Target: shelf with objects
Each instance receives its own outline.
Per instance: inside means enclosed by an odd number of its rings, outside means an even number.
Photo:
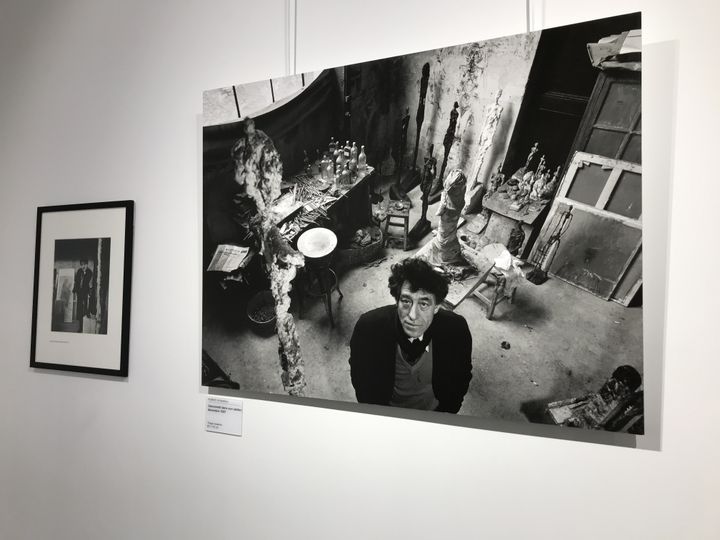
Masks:
[[[310,229],[321,228],[336,237],[337,249],[322,259],[329,262],[327,269],[338,280],[330,266],[347,267],[364,262],[378,255],[382,244],[380,228],[371,222],[371,201],[375,169],[368,161],[364,145],[348,141],[342,145],[342,92],[334,70],[326,70],[313,76],[311,82],[284,98],[257,109],[251,119],[236,119],[233,111],[223,116],[214,108],[214,120],[203,127],[203,200],[204,311],[212,311],[232,328],[248,328],[262,336],[273,335],[277,324],[275,300],[272,293],[272,274],[265,234],[270,224],[291,250],[299,250],[298,241]],[[265,176],[255,186],[241,177],[240,169],[254,160],[254,153],[246,155],[244,146],[257,139],[259,146],[253,152],[266,151],[265,157],[275,161],[257,164]],[[302,317],[305,291],[318,287],[317,279],[309,284],[308,276],[317,276],[308,263],[305,269],[299,268],[291,280],[298,306],[298,315]],[[242,106],[243,110],[252,110],[259,100],[258,96]],[[312,254],[304,253],[307,263],[313,260]],[[328,317],[332,325],[332,310],[328,304]]]

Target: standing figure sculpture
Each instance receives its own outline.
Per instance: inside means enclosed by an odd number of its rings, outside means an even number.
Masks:
[[[425,63],[422,69],[422,75],[420,83],[420,89],[419,102],[416,117],[416,137],[413,155],[413,168],[417,168],[417,158],[421,128],[424,121],[425,108],[425,104],[428,87],[430,67],[429,63]]]
[[[272,141],[264,132],[256,130],[252,119],[247,118],[242,121],[242,135],[232,148],[231,155],[235,165],[235,180],[241,188],[241,196],[247,197],[254,203],[257,217],[256,234],[260,241],[261,250],[269,270],[270,288],[275,304],[276,320],[283,385],[290,395],[303,396],[305,386],[304,369],[298,336],[293,317],[289,312],[290,304],[290,290],[298,268],[304,266],[304,257],[293,249],[280,233],[275,221],[275,214],[270,211],[270,204],[279,197],[282,174],[282,163]]]
[[[442,189],[442,183],[449,156],[455,137],[455,133],[459,114],[458,109],[459,105],[458,102],[454,102],[453,108],[450,114],[449,124],[443,140],[444,154],[441,166],[440,173],[431,190],[429,199],[430,204],[434,204],[440,197],[440,193]]]
[[[390,191],[390,198],[396,200],[407,199],[407,195],[401,186],[402,174],[402,168],[404,159],[404,155],[407,142],[407,133],[410,119],[409,108],[406,108],[404,115],[399,122],[399,127],[397,137],[396,153],[397,157],[396,179]]]
[[[436,165],[437,161],[433,156],[434,145],[431,145],[429,151],[429,157],[426,157],[420,186],[422,194],[421,198],[422,204],[421,211],[421,215],[418,221],[408,235],[412,241],[417,241],[423,238],[429,231],[431,227],[429,220],[427,219],[428,201],[435,178],[436,172]]]
[[[425,104],[429,81],[430,66],[429,63],[424,63],[422,70],[422,76],[420,82],[420,90],[418,108],[416,114],[416,128],[415,141],[411,169],[408,173],[403,182],[402,188],[404,192],[408,192],[418,184],[419,180],[417,170],[417,157],[422,126],[424,121],[425,109]]]

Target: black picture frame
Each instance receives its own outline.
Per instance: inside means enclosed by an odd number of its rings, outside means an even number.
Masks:
[[[134,200],[114,201],[38,207],[37,212],[30,367],[124,377],[128,375],[134,212]]]

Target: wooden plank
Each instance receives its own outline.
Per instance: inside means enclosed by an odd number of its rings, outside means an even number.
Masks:
[[[638,219],[630,218],[602,210],[590,205],[585,204],[568,198],[559,198],[556,202],[589,212],[599,216],[612,218],[624,224],[637,229],[642,229],[642,222]]]
[[[610,198],[616,187],[619,179],[623,171],[621,168],[615,167],[612,171],[608,179],[604,188],[601,193],[595,206],[599,209],[604,210],[606,207]]]
[[[494,267],[494,263],[491,262],[486,268],[482,269],[480,277],[472,276],[462,281],[452,282],[447,295],[443,302],[453,310],[459,305],[479,287],[487,278]],[[476,282],[472,280],[476,278]]]
[[[642,284],[642,250],[641,245],[633,257],[611,297],[612,300],[627,307],[635,295]]]
[[[638,174],[642,174],[642,165],[636,163],[585,152],[578,151],[574,153],[573,161],[594,163],[609,168],[613,168],[618,167]]]

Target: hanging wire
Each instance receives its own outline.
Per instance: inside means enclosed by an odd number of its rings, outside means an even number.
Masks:
[[[526,0],[526,32],[529,33],[531,32],[531,25],[530,10],[530,6],[531,0]]]
[[[526,24],[527,34],[534,30],[537,31],[542,29],[543,25],[544,4],[545,5],[544,0],[526,0],[525,4],[526,18]]]
[[[286,75],[296,75],[297,55],[297,0],[286,0],[285,7],[285,22],[286,44],[285,59]]]
[[[297,18],[297,0],[292,0],[293,6],[293,20],[294,24],[293,33],[293,74],[296,75],[297,73]]]
[[[285,65],[285,74],[288,75],[290,74],[290,36],[289,28],[290,10],[290,0],[285,0],[285,16],[284,20],[285,26],[285,59],[284,57]]]

